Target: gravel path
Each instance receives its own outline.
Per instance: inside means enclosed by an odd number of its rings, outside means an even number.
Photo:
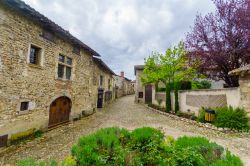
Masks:
[[[88,134],[95,131],[100,128],[116,126],[126,128],[131,130],[138,127],[149,126],[161,129],[167,135],[171,135],[176,138],[183,135],[196,136],[205,136],[210,138],[210,139],[227,148],[242,159],[246,166],[250,165],[250,135],[227,134],[189,124],[189,123],[173,119],[160,114],[158,114],[149,110],[142,105],[136,104],[134,102],[134,96],[126,96],[118,99],[103,110],[99,110],[94,114],[80,120],[50,131],[44,134],[43,137],[33,140],[25,142],[19,145],[9,147],[4,153],[0,153],[0,165],[7,165],[5,164],[15,165],[17,160],[31,158],[39,160],[48,160],[50,159],[61,160],[70,154],[70,150],[73,144],[75,144],[80,136]]]

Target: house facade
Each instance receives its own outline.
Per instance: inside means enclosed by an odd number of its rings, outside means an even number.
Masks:
[[[116,91],[116,95],[115,93],[116,98],[122,97],[123,96],[130,95],[134,94],[134,88],[133,83],[130,79],[126,78],[124,72],[121,72],[120,75],[116,75],[114,76]]]
[[[94,62],[93,79],[93,94],[94,92],[93,99],[94,103],[96,103],[95,107],[96,106],[98,108],[102,108],[107,104],[114,100],[115,98],[115,84],[114,77],[113,77],[115,74],[102,60],[96,57],[93,57]]]
[[[0,145],[4,145],[5,139],[11,139],[13,135],[31,130],[46,129],[69,121],[82,116],[87,112],[90,113],[96,108],[96,101],[93,103],[93,99],[97,94],[93,87],[93,75],[94,63],[93,56],[99,56],[99,54],[56,24],[27,5],[23,2],[18,0],[12,1],[4,0],[0,2],[0,141]]]

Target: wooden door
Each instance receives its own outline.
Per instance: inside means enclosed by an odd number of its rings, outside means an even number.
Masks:
[[[101,89],[99,89],[98,92],[97,106],[97,108],[102,108],[103,106],[103,90]]]
[[[50,106],[49,119],[49,127],[53,127],[55,126],[69,121],[69,119],[71,108],[71,102],[69,98],[65,97],[60,97],[53,101]]]
[[[145,88],[145,103],[152,103],[152,85],[146,85]]]

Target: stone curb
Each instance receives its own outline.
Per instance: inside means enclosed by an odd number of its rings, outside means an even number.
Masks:
[[[161,114],[165,116],[167,116],[173,119],[183,121],[193,125],[197,125],[197,126],[206,128],[225,133],[229,133],[234,134],[232,133],[246,134],[250,134],[250,131],[238,131],[234,129],[224,128],[220,128],[216,127],[209,123],[203,123],[188,119],[184,118],[171,114],[164,112],[161,111],[153,108],[146,105],[144,105],[146,108],[150,110],[159,114]]]

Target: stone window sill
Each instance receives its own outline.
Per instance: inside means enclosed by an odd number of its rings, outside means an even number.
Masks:
[[[25,110],[23,111],[18,111],[17,114],[20,115],[25,115],[30,113],[30,110]]]
[[[61,78],[57,78],[54,80],[65,82],[72,82],[72,80],[65,79]]]
[[[29,65],[28,63],[29,67],[40,69],[44,69],[45,68],[39,65],[29,63]]]

